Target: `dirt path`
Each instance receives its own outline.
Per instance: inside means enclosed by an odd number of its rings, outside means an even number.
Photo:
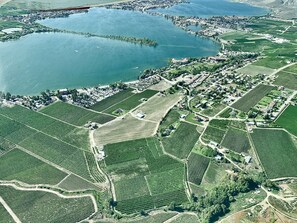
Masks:
[[[0,195],[0,202],[4,207],[16,223],[21,223],[21,222],[20,220],[9,206],[3,199]]]

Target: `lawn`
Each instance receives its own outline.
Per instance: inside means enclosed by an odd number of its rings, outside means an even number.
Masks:
[[[5,186],[0,186],[0,195],[6,202],[22,222],[41,223],[39,222],[47,223],[45,222],[51,223],[56,222],[71,223],[75,222],[80,221],[88,217],[94,212],[94,208],[91,199],[87,197],[83,198],[78,198],[64,199],[57,196],[51,193],[38,191],[23,191],[17,190],[11,187]]]
[[[271,86],[260,84],[252,90],[246,94],[232,105],[233,108],[240,110],[244,112],[247,112],[253,107],[267,94],[275,87]]]
[[[90,121],[92,122],[96,122],[100,124],[103,124],[110,121],[114,119],[114,117],[109,115],[101,114],[76,106],[66,103],[62,102],[58,102],[46,107],[39,112],[46,114],[50,116],[66,122],[77,126],[82,126],[86,124],[86,123]]]
[[[116,193],[116,197],[117,201],[127,200],[130,199],[143,196],[149,195],[149,190],[144,176],[139,176],[128,179],[125,179],[118,181],[117,180],[114,184]]]
[[[254,129],[252,134],[251,134],[254,146],[255,146],[258,155],[268,177],[271,179],[283,177],[297,177],[297,164],[296,160],[297,154],[297,149],[292,140],[289,134],[282,130],[256,129]]]
[[[191,151],[196,143],[199,137],[199,134],[196,129],[196,126],[185,122],[181,122],[181,123],[177,129],[171,136],[167,137],[162,140],[165,151],[181,159],[185,159]]]
[[[281,115],[276,121],[276,125],[277,124],[281,126],[296,136],[297,136],[297,120],[296,116],[297,112],[297,106],[294,106],[290,105]]]
[[[46,163],[45,163],[38,159],[18,149],[15,149],[0,157],[0,180],[16,180],[24,182],[30,184],[47,184],[54,185],[60,182],[63,178],[67,176],[67,174]]]
[[[129,221],[129,223],[158,223],[163,222],[163,223],[167,220],[177,215],[177,213],[173,212],[163,212],[165,213],[160,213],[140,218],[140,219]]]
[[[178,217],[171,221],[169,222],[174,223],[195,223],[199,222],[198,217],[196,215],[192,214],[180,214]]]
[[[239,69],[238,72],[245,75],[255,76],[259,74],[263,74],[268,75],[272,74],[274,71],[275,70],[270,68],[259,66],[258,66],[250,64],[251,65],[248,65],[244,67]]]
[[[244,152],[247,153],[250,146],[248,138],[246,132],[233,128],[230,127],[227,132],[222,143],[222,146],[226,148],[234,151],[240,153]]]
[[[190,155],[187,163],[188,169],[188,181],[197,185],[199,185],[201,182],[203,178],[204,174],[208,167],[210,162],[210,159],[195,153],[191,153],[191,155]]]
[[[294,90],[297,90],[297,72],[296,74],[292,73],[284,72],[286,71],[282,71],[276,74],[278,75],[278,76],[273,84],[286,87],[287,88]]]

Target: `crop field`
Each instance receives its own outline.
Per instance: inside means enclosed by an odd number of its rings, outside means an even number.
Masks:
[[[247,136],[246,132],[233,128],[229,128],[224,139],[222,143],[222,146],[226,148],[234,151],[239,153],[244,152],[248,152],[248,150],[250,147],[249,141]]]
[[[91,190],[96,190],[100,189],[100,188],[84,180],[83,179],[72,174],[71,174],[57,185],[59,186],[59,187],[66,190],[70,191],[74,191]]]
[[[118,103],[119,103],[135,94],[131,91],[135,90],[133,89],[129,88],[131,89],[124,90],[117,93],[109,97],[98,102],[89,108],[96,111],[101,112]]]
[[[183,189],[184,187],[184,175],[185,171],[184,168],[176,168],[178,169],[174,169],[164,172],[157,173],[147,176],[147,179],[150,190],[153,196],[154,195],[163,194],[168,192],[175,191],[179,189]]]
[[[202,181],[201,184],[203,187],[209,189],[222,181],[225,176],[227,176],[227,174],[222,166],[220,166],[213,162],[210,162],[206,172],[205,173]]]
[[[89,175],[85,158],[84,157],[83,151],[80,150],[72,146],[58,140],[50,137],[41,133],[38,133],[28,138],[20,143],[21,146],[30,151],[42,157],[47,160],[67,169],[87,179],[92,180]]]
[[[84,151],[87,163],[87,164],[89,168],[90,173],[95,182],[102,183],[106,181],[106,180],[103,174],[99,171],[97,167],[95,158],[93,154],[89,152],[85,152]]]
[[[3,156],[3,155],[16,147],[16,145],[12,143],[0,136],[0,157]]]
[[[94,211],[94,207],[91,199],[87,197],[83,198],[74,198],[64,199],[57,196],[51,193],[38,191],[25,191],[17,190],[11,187],[5,186],[0,186],[0,195],[10,207],[22,222],[30,222],[34,223],[47,222],[59,222],[70,223],[83,220],[91,215]]]
[[[290,66],[284,69],[283,71],[288,72],[289,72],[297,74],[297,65],[294,65]]]
[[[272,74],[275,70],[270,68],[259,66],[253,65],[249,64],[251,65],[248,65],[244,67],[239,69],[238,72],[245,75],[255,76],[259,74],[263,74],[268,75]]]
[[[0,222],[7,223],[15,223],[15,222],[11,216],[7,211],[1,203],[0,205],[0,212],[1,220]]]
[[[225,134],[225,130],[222,130],[218,128],[210,126],[209,125],[205,131],[204,130],[203,137],[202,135],[203,140],[208,141],[213,141],[217,143],[220,143],[222,140]]]
[[[160,213],[143,217],[139,219],[135,220],[129,221],[129,223],[161,223],[159,222],[163,223],[169,219],[177,215],[177,213],[173,212],[163,212],[165,213]]]
[[[182,159],[186,158],[191,151],[198,140],[199,136],[199,134],[196,129],[196,126],[185,122],[181,122],[180,126],[177,129],[170,137],[167,137],[162,140],[164,147],[165,151],[181,159]]]
[[[157,91],[164,91],[170,88],[172,85],[164,80],[161,80],[160,82],[150,87],[149,88],[149,89]]]
[[[281,72],[277,73],[278,76],[273,84],[286,87],[287,88],[294,90],[297,90],[297,73],[291,73],[284,71],[279,71]]]
[[[180,115],[178,111],[174,109],[171,109],[167,114],[160,124],[160,125],[161,130],[163,128],[167,128],[172,125],[178,121],[179,121],[180,117]]]
[[[101,127],[95,131],[94,135],[95,141],[97,145],[104,145],[114,143],[131,140],[143,138],[150,137],[154,135],[157,127],[157,123],[148,122],[146,121],[140,120],[128,114],[124,119],[116,120]]]
[[[169,205],[173,201],[179,203],[187,200],[185,193],[183,181],[184,179],[184,165],[168,156],[163,154],[160,144],[156,138],[147,138],[113,144],[109,144],[104,147],[107,156],[101,165],[105,164],[105,170],[115,182],[116,193],[118,202],[117,210],[126,213],[131,213],[162,206]]]
[[[30,10],[44,10],[59,9],[72,8],[88,6],[97,6],[126,1],[130,1],[128,0],[91,0],[83,1],[67,0],[62,2],[57,0],[50,1],[48,0],[37,0],[33,3],[27,0],[11,0],[7,5],[11,7],[13,7]]]
[[[110,107],[106,110],[103,111],[106,113],[112,114],[116,114],[115,112],[120,109],[121,109],[125,112],[127,112],[131,110],[141,104],[143,99],[147,100],[159,92],[151,90],[148,90],[143,91],[143,92],[135,94],[128,98],[122,101],[121,102]]]
[[[46,107],[40,111],[40,112],[50,116],[66,122],[77,126],[82,126],[88,122],[88,121],[95,122],[100,123],[98,124],[103,124],[110,121],[114,119],[115,117],[109,115],[101,114],[76,106],[66,103],[62,102],[58,102]]]
[[[232,105],[233,108],[240,110],[244,112],[247,112],[253,107],[267,94],[275,87],[272,86],[264,85],[260,84],[262,85],[259,85],[252,90],[246,94]]]
[[[61,181],[67,174],[46,163],[45,163],[38,159],[18,149],[15,149],[11,151],[0,157],[0,180],[16,180],[24,182],[30,184],[47,184],[54,185]]]
[[[57,138],[61,140],[71,144],[74,146],[82,148],[89,151],[89,144],[88,131],[85,129],[80,129],[73,126],[57,120],[42,114],[25,108],[20,106],[15,106],[11,108],[0,108],[0,112],[3,116],[14,120],[15,122],[10,128],[16,128],[10,132],[14,132],[17,130],[16,126],[23,123],[22,128],[25,128],[24,125],[33,128],[38,131],[44,132],[44,133]],[[29,134],[33,133],[31,130]]]
[[[116,196],[117,201],[127,200],[130,199],[143,196],[149,195],[149,190],[144,176],[139,176],[128,179],[125,179],[115,182],[115,186]]]
[[[204,174],[208,167],[210,162],[209,158],[207,158],[198,154],[194,153],[190,153],[192,154],[190,155],[187,163],[188,169],[188,181],[197,185],[199,185],[201,182],[203,178]]]
[[[297,164],[296,160],[297,154],[297,149],[292,140],[289,134],[282,130],[257,129],[254,129],[254,132],[251,134],[254,146],[255,146],[257,153],[268,177],[271,179],[283,177],[297,177]]]
[[[134,113],[136,114],[141,111],[145,114],[145,118],[143,119],[151,120],[156,122],[160,122],[165,115],[167,114],[168,110],[176,104],[181,98],[181,96],[176,94],[170,94],[165,96],[159,95],[156,96],[143,105],[138,108]]]
[[[297,121],[296,117],[297,111],[297,106],[294,106],[290,105],[281,115],[276,121],[276,125],[277,124],[284,128],[288,131],[296,136],[297,136]]]
[[[195,223],[199,222],[198,217],[196,215],[192,214],[180,214],[178,217],[171,221],[171,223]]]

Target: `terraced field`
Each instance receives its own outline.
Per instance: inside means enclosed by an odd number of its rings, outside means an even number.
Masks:
[[[253,143],[256,149],[258,155],[268,177],[272,179],[276,178],[285,177],[297,177],[297,165],[296,161],[297,153],[297,149],[291,138],[289,134],[282,130],[256,129],[254,129],[252,135],[251,133]]]
[[[88,122],[90,121],[92,122],[96,122],[100,124],[103,124],[110,121],[114,119],[115,117],[109,115],[96,113],[91,110],[89,110],[63,102],[58,102],[46,107],[40,111],[40,112],[50,116],[66,122],[77,126],[82,126]]]

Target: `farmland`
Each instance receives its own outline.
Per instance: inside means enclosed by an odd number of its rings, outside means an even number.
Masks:
[[[114,114],[114,115],[123,114],[116,111],[121,110],[124,112],[127,112],[131,110],[136,107],[142,103],[143,103],[143,100],[146,100],[158,93],[157,91],[149,90],[148,90],[143,91],[143,92],[135,94],[128,98],[112,106],[105,110],[104,111],[105,113]]]
[[[294,106],[290,105],[281,115],[276,121],[276,125],[277,124],[284,128],[296,136],[297,136],[297,122],[296,118],[297,110],[297,106]]]
[[[196,126],[185,122],[181,122],[181,123],[175,132],[169,137],[167,137],[162,140],[164,147],[165,151],[181,159],[183,159],[187,157],[196,143],[199,137],[199,134],[196,129]]]
[[[290,89],[297,90],[297,73],[291,73],[284,71],[279,71],[281,72],[277,73],[278,77],[276,79],[274,83],[276,85],[283,86]]]
[[[1,167],[0,170],[0,180],[16,180],[24,182],[30,184],[50,184],[54,185],[61,181],[67,174],[39,160],[20,150],[15,149],[7,153],[0,158]]]
[[[149,137],[153,136],[155,132],[157,127],[157,123],[147,122],[143,120],[140,120],[128,114],[124,118],[116,120],[101,127],[95,131],[94,135],[95,141],[97,145],[104,145],[114,143],[142,138]]]
[[[74,191],[91,190],[97,190],[100,188],[96,186],[95,185],[88,182],[81,178],[76,176],[76,175],[71,174],[64,179],[57,185],[61,188],[70,191]]]
[[[135,94],[131,91],[133,91],[133,89],[129,88],[131,89],[124,90],[117,93],[98,102],[89,108],[96,111],[101,112],[116,104],[117,104]]]
[[[209,165],[210,161],[209,159],[205,157],[195,153],[191,153],[191,155],[190,155],[187,163],[188,169],[188,181],[197,185],[199,185],[201,182],[203,178],[204,174],[207,169]]]
[[[13,219],[3,206],[0,204],[0,210],[1,222],[6,223],[14,223],[15,221]]]
[[[5,186],[0,186],[0,195],[6,202],[22,222],[37,222],[35,223],[44,222],[69,222],[79,221],[84,219],[90,216],[94,211],[93,203],[89,197],[79,198],[73,198],[65,199],[61,198],[54,194],[46,192],[40,191],[25,191],[17,190],[11,187]]]
[[[246,66],[238,70],[238,72],[243,74],[248,75],[255,76],[259,74],[263,74],[268,75],[272,74],[275,70],[270,68],[259,66],[253,65],[249,65],[247,66]]]
[[[42,132],[72,145],[78,147],[88,150],[89,148],[89,143],[88,134],[87,130],[78,128],[55,119],[37,112],[30,110],[20,106],[15,106],[11,108],[0,108],[0,114],[4,117],[11,120],[15,121],[14,126],[21,124],[23,129],[23,125],[30,128],[34,130]]]
[[[183,182],[184,178],[184,169],[183,164],[163,154],[162,150],[158,141],[156,138],[147,138],[107,145],[105,146],[106,156],[105,162],[100,164],[105,166],[106,170],[115,182],[116,195],[118,202],[117,209],[122,212],[127,213],[139,212],[139,211],[167,205],[173,200],[180,203],[186,200],[185,190]],[[175,194],[173,198],[172,194]]]
[[[110,121],[114,119],[114,117],[109,115],[104,114],[100,114],[83,108],[66,103],[62,102],[58,102],[46,107],[39,112],[41,112],[45,114],[58,119],[77,126],[82,126],[88,122],[89,121],[96,122],[100,124],[103,124]]]
[[[222,143],[222,147],[223,146],[234,151],[239,153],[243,152],[247,152],[250,147],[248,138],[246,132],[233,128],[229,128],[224,139]]]
[[[240,110],[244,112],[247,112],[258,103],[261,99],[262,98],[271,91],[274,87],[266,85],[261,85],[263,84],[259,85],[255,88],[246,94],[232,105],[233,108]]]
[[[258,155],[268,177],[272,179],[276,178],[285,177],[297,177],[297,164],[295,158],[297,155],[297,149],[292,140],[289,134],[282,130],[255,129],[253,133],[251,134],[253,143],[256,149]]]
[[[203,135],[203,140],[208,141],[213,141],[217,143],[220,143],[222,140],[225,134],[225,131],[215,127],[209,126],[208,126]]]
[[[164,96],[162,95],[158,95],[154,97],[146,103],[138,108],[134,113],[141,112],[143,112],[145,115],[144,119],[160,122],[162,119],[167,113],[170,108],[178,102],[181,98],[181,96],[177,94],[169,94]]]

